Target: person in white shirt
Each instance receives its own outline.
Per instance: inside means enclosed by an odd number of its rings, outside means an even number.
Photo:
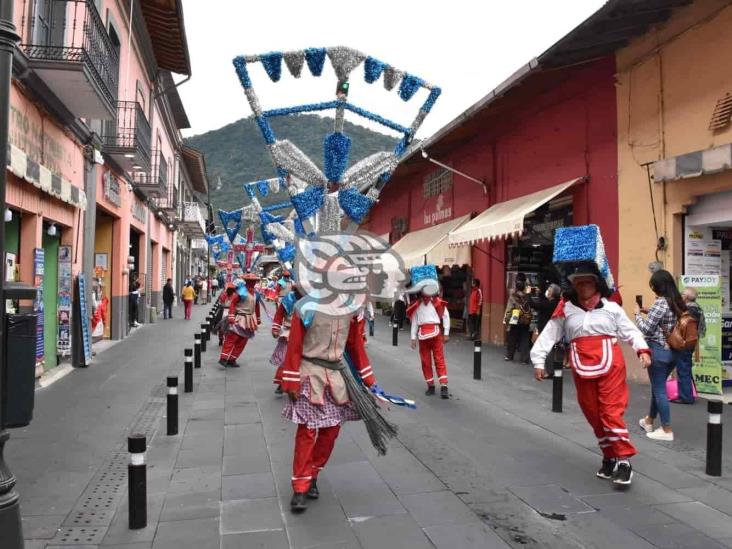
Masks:
[[[444,354],[444,342],[449,341],[450,319],[447,302],[438,297],[439,285],[435,268],[432,264],[412,269],[412,292],[419,291],[422,296],[408,307],[407,314],[411,323],[411,346],[414,350],[419,344],[419,352],[423,374],[427,386],[426,395],[435,395],[435,389],[433,363],[441,389],[440,394],[443,399],[449,399],[447,367]]]

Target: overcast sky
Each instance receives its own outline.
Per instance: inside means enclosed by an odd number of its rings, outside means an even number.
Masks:
[[[193,72],[193,79],[179,88],[192,126],[185,135],[193,135],[215,129],[251,114],[230,60],[238,55],[340,45],[352,47],[440,86],[444,92],[416,137],[426,138],[460,114],[527,62],[541,53],[600,7],[605,0],[420,0],[381,0],[330,2],[318,0],[183,0],[184,13]],[[290,75],[283,63],[280,83],[273,84],[259,65],[249,71],[264,109],[333,99],[336,80],[329,63],[321,78],[314,78],[305,67],[299,81]],[[426,95],[424,90],[407,103],[401,100],[395,90],[387,93],[380,78],[374,85],[363,81],[363,65],[352,72],[349,101],[406,125],[410,124]]]

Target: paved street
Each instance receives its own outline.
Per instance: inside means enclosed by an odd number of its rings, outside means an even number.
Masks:
[[[633,461],[636,473],[631,490],[623,492],[593,476],[600,460],[593,435],[577,408],[570,377],[565,385],[565,414],[550,413],[551,384],[533,382],[530,367],[504,363],[497,348],[483,352],[483,381],[472,381],[472,344],[456,337],[447,345],[452,400],[425,397],[416,351],[410,351],[404,331],[398,348],[391,347],[391,332],[381,317],[368,347],[381,386],[390,392],[417,398],[419,410],[392,410],[391,417],[401,428],[386,457],[377,457],[361,424],[348,424],[320,481],[321,497],[301,516],[288,513],[293,426],[279,418],[283,400],[274,396],[268,359],[273,345],[267,325],[244,352],[241,369],[221,370],[216,364],[216,343],[210,344],[191,394],[182,394],[183,350],[208,308],[195,307],[193,323],[177,319],[146,326],[99,355],[91,368],[76,371],[36,394],[35,418],[29,428],[13,431],[6,458],[18,479],[27,548],[112,547],[131,549],[286,548],[470,548],[545,547],[568,548],[732,547],[732,438],[727,428],[723,478],[714,480],[704,475],[706,406],[672,407],[677,442],[661,445],[641,437],[633,427],[648,405],[647,387],[634,385],[628,420],[640,453]],[[148,528],[136,531],[127,530],[126,437],[129,432],[148,433]],[[180,373],[181,409],[179,437],[165,435],[164,376]]]

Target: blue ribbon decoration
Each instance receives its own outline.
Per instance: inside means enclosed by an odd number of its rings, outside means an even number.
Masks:
[[[264,197],[268,195],[269,191],[269,186],[267,181],[265,180],[261,180],[256,182],[256,187],[260,194],[260,195]]]
[[[291,200],[296,211],[301,220],[310,218],[313,215],[322,207],[324,201],[325,187],[309,187],[304,191],[291,197]]]
[[[417,409],[416,404],[414,401],[398,396],[390,395],[382,390],[377,384],[373,384],[368,390],[378,398],[386,402],[411,409]],[[364,386],[361,376],[356,367],[348,352],[344,350],[343,357],[350,370],[355,380],[360,384]]]
[[[365,61],[364,66],[364,77],[366,82],[370,84],[374,83],[380,77],[384,70],[386,65],[381,61],[375,58],[368,56]]]
[[[424,84],[424,80],[406,72],[400,84],[399,93],[400,98],[405,101],[409,101]]]
[[[232,60],[238,77],[243,88],[248,89],[252,87],[252,83],[247,70],[245,57],[239,56]]]
[[[248,183],[244,184],[244,189],[247,195],[251,200],[255,197],[255,193],[253,185],[251,183]]]
[[[242,217],[242,210],[241,209],[230,212],[219,210],[219,216],[230,242],[233,244],[238,233],[241,227]],[[233,226],[229,225],[233,222]]]
[[[431,90],[427,99],[423,105],[421,109],[422,112],[429,113],[437,100],[441,93],[441,88],[435,87]]]
[[[327,53],[325,48],[307,48],[305,51],[305,60],[312,75],[317,77],[321,76],[323,69]]]
[[[293,244],[287,243],[284,248],[277,251],[277,254],[281,262],[285,263],[294,261],[296,253],[296,250]]]
[[[340,132],[335,132],[327,135],[324,140],[324,174],[329,182],[340,183],[343,175],[348,165],[349,156],[351,145],[351,138]]]
[[[306,235],[305,230],[299,217],[294,218],[294,227],[296,235]]]
[[[281,75],[281,65],[283,57],[283,52],[270,52],[259,56],[262,65],[270,78],[274,82],[279,82]]]
[[[338,191],[338,201],[341,208],[347,216],[357,224],[361,224],[368,213],[375,203],[372,199],[362,194],[354,187],[344,188]]]
[[[259,127],[265,141],[269,146],[275,142],[275,138],[273,130],[264,116],[258,116],[254,118]]]

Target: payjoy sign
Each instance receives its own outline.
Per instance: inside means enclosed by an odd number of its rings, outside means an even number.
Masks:
[[[451,219],[452,217],[452,205],[445,205],[445,198],[443,192],[437,196],[434,209],[430,210],[426,206],[423,215],[423,221],[425,225],[435,225]]]

